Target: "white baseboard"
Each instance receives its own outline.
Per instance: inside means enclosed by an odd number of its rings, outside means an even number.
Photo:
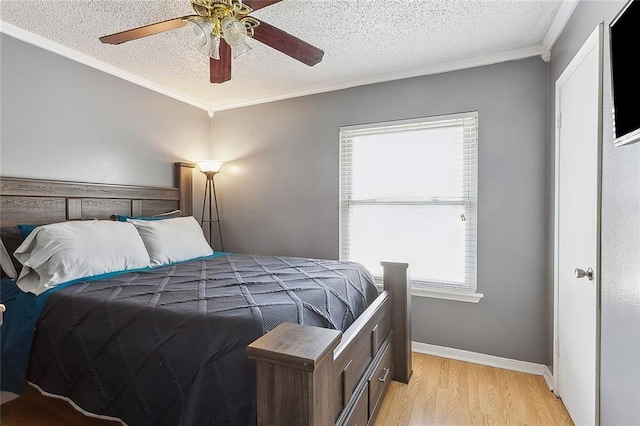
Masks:
[[[429,344],[414,341],[411,348],[414,352],[467,362],[499,368],[530,374],[542,376],[550,390],[553,390],[553,380],[552,373],[546,365],[516,360],[468,351]]]
[[[543,377],[548,387],[551,391],[554,391],[554,387],[553,382],[554,384],[553,374],[549,368],[547,367],[549,366],[544,365],[544,368]]]

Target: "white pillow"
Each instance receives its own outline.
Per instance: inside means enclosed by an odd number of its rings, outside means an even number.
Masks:
[[[10,255],[3,243],[0,239],[0,267],[8,277],[15,280],[17,277],[17,272],[14,265]]]
[[[170,263],[188,260],[199,257],[211,255],[213,251],[204,237],[201,227],[193,216],[149,221],[128,219],[129,222],[134,224],[143,240],[149,254],[152,266],[158,266]]]
[[[37,295],[59,284],[80,278],[124,270],[150,267],[150,259],[141,238],[133,225],[125,222],[92,220],[89,221],[65,222],[41,226],[35,229],[18,248],[14,255],[24,265],[16,284],[24,291],[33,293]]]

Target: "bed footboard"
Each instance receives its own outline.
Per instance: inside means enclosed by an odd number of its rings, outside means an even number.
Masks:
[[[249,357],[257,362],[257,425],[330,425],[373,424],[382,400],[391,379],[408,383],[412,373],[411,350],[410,296],[407,263],[383,262],[384,272],[384,290],[369,308],[344,333],[334,330],[284,323],[249,345],[247,350]]]

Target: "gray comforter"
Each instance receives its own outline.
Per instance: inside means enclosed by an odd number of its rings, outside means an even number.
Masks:
[[[39,319],[27,378],[47,392],[68,397],[86,411],[120,418],[129,425],[247,425],[255,422],[255,365],[246,355],[247,345],[282,322],[289,322],[345,330],[378,295],[369,272],[356,263],[285,257],[267,257],[233,254],[73,285],[51,295]]]

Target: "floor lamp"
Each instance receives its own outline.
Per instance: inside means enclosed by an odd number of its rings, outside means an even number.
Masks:
[[[223,163],[219,161],[212,160],[208,161],[199,162],[198,166],[203,174],[205,174],[206,178],[205,190],[203,202],[203,207],[201,219],[201,225],[204,230],[204,223],[209,223],[209,243],[213,248],[213,223],[217,223],[218,230],[219,234],[221,251],[224,251],[222,234],[216,194],[215,190],[214,177],[219,171]],[[207,205],[207,197],[208,199],[208,220],[205,220],[205,212]],[[215,207],[215,219],[213,219],[212,212],[214,205]]]

